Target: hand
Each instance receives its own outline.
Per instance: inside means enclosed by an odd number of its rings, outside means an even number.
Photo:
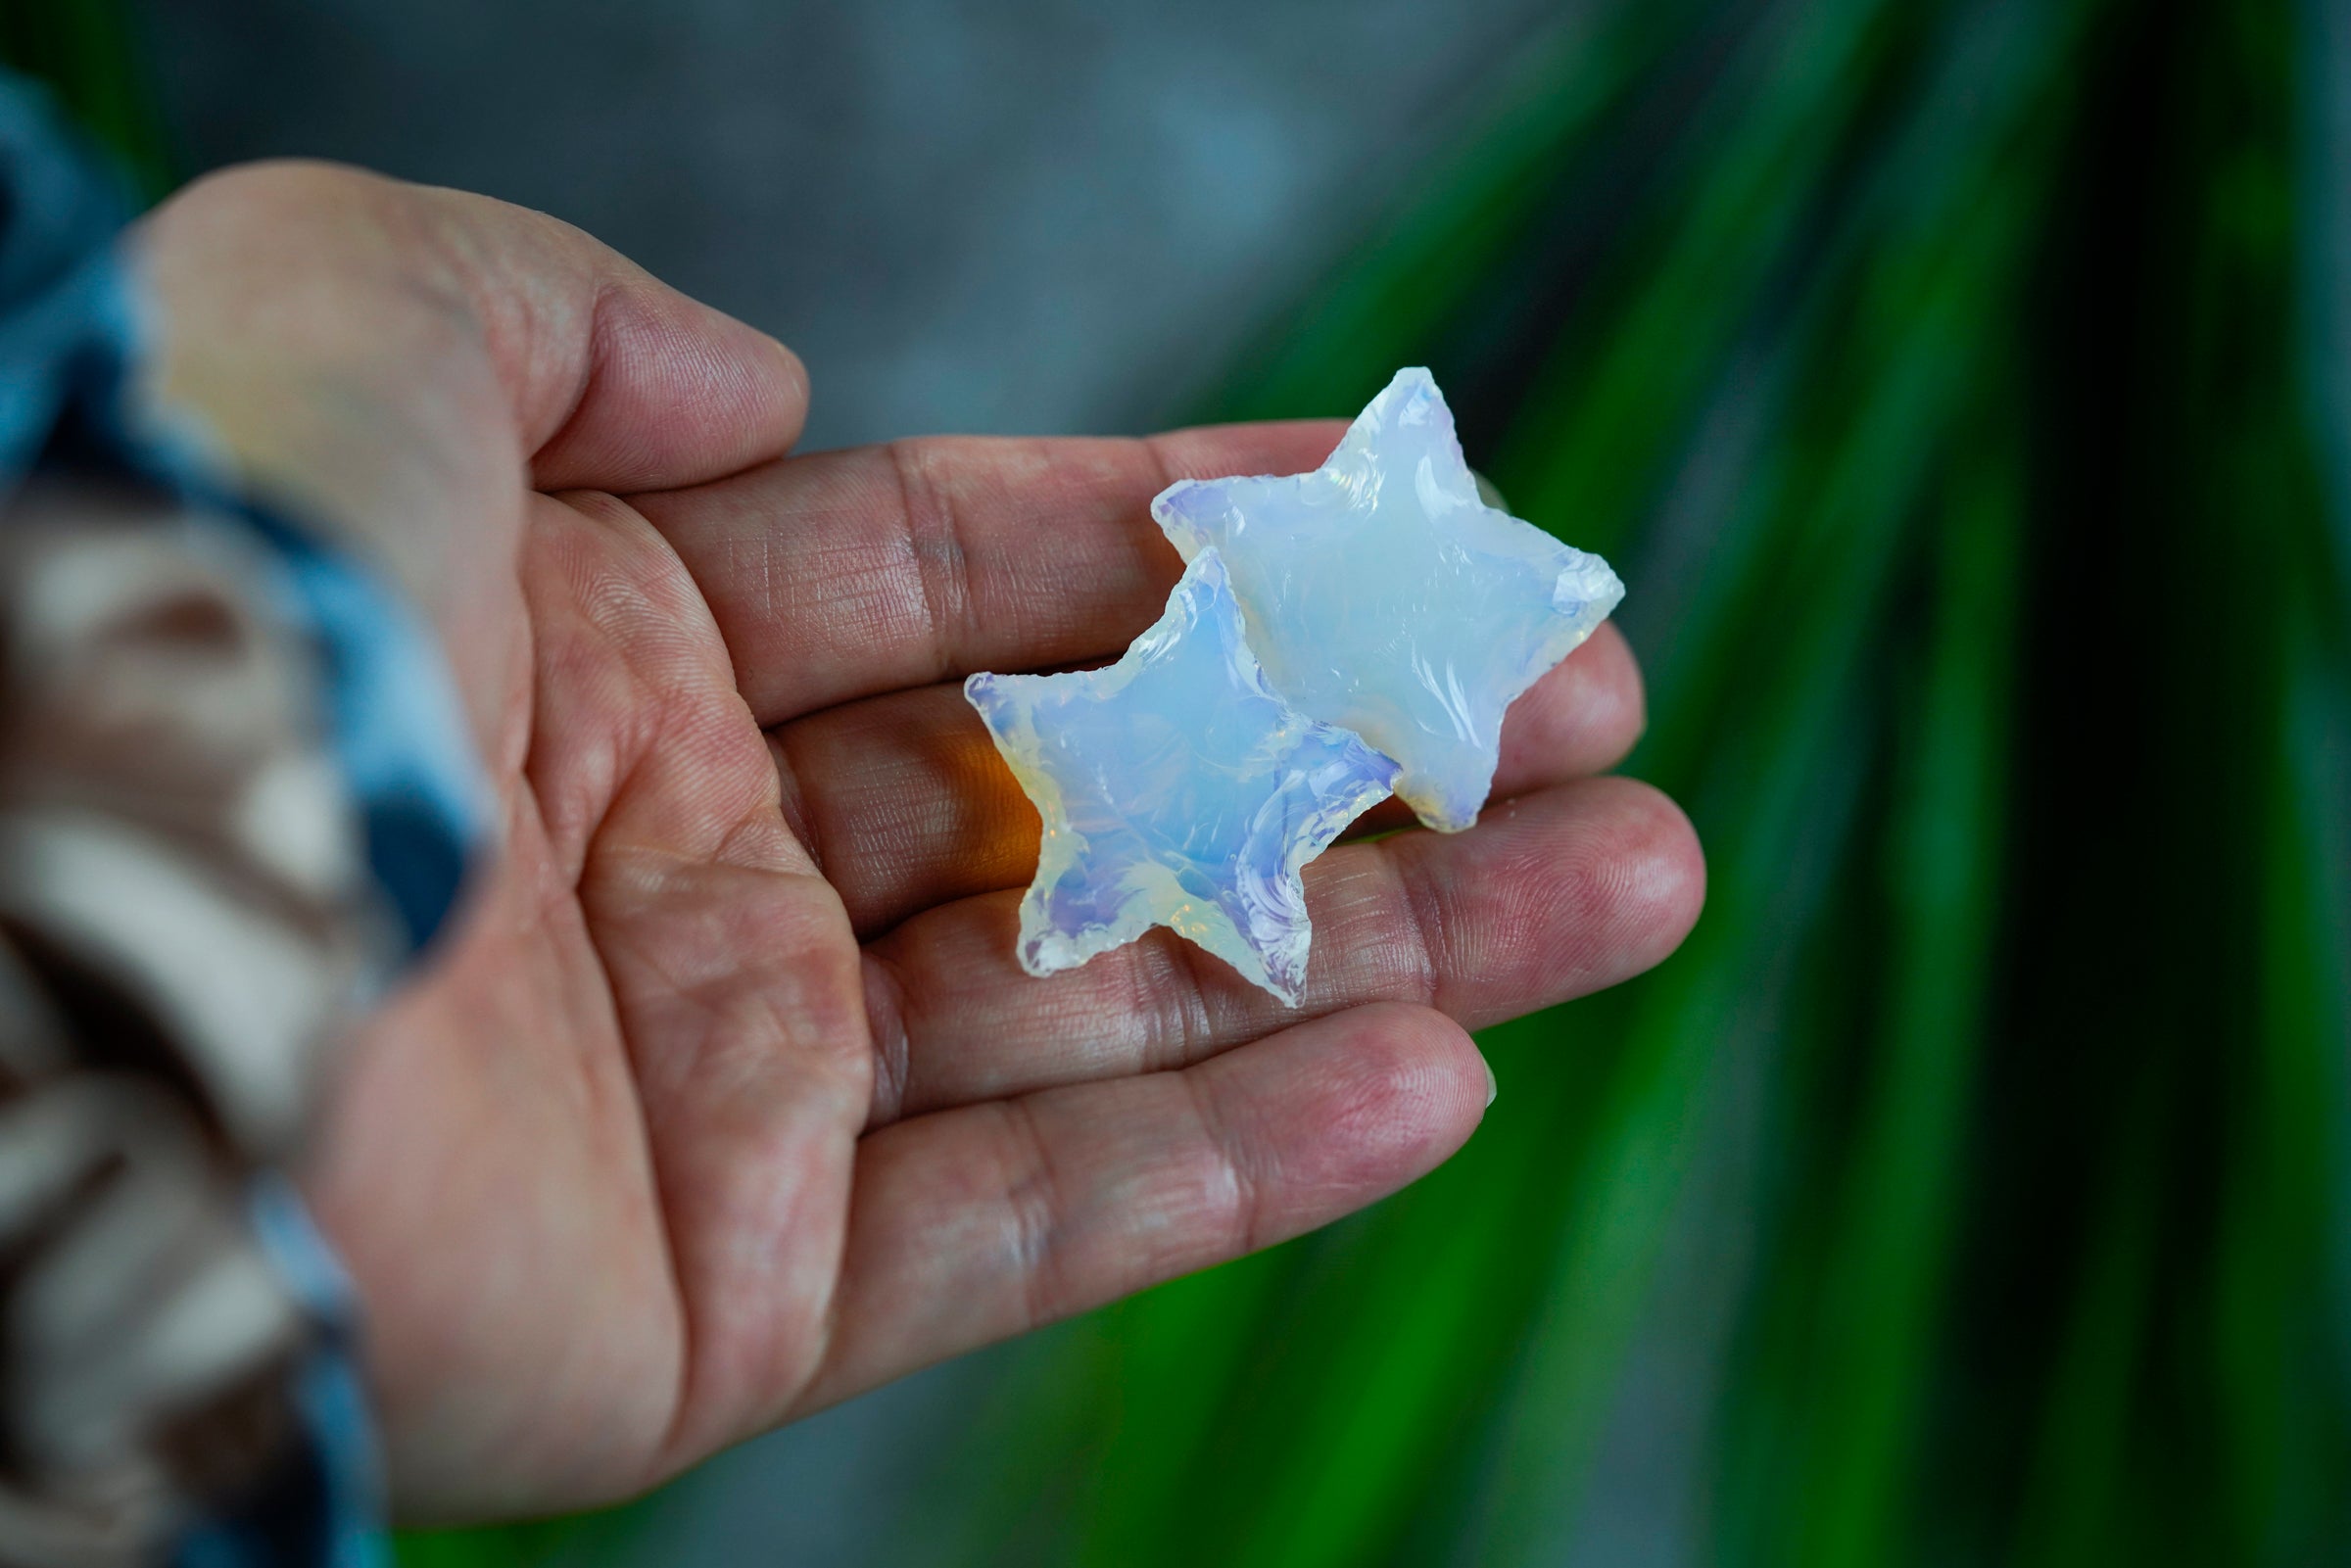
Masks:
[[[1107,661],[1155,617],[1178,568],[1146,504],[1174,477],[1306,469],[1334,445],[1336,422],[1192,430],[1146,440],[932,440],[788,458],[806,402],[802,368],[780,345],[675,294],[576,231],[517,208],[332,169],[287,165],[216,176],[167,206],[142,235],[165,330],[157,392],[203,414],[243,468],[382,560],[438,619],[500,796],[504,844],[434,961],[358,1038],[306,1184],[360,1287],[400,1507],[411,1519],[478,1518],[586,1506],[646,1488],[719,1448],[936,1360],[1321,1225],[1409,1182],[1451,1155],[1481,1119],[1491,1080],[1465,1031],[1613,983],[1660,960],[1696,919],[1703,870],[1685,819],[1651,788],[1607,777],[1642,725],[1639,679],[1622,639],[1606,628],[1511,712],[1494,804],[1473,832],[1340,844],[1307,872],[1316,937],[1308,1005],[1293,1014],[1165,931],[1044,982],[1014,965],[1015,906],[1035,862],[1037,824],[957,689],[965,673]]]

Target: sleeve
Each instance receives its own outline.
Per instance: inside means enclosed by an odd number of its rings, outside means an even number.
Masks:
[[[123,395],[139,344],[139,309],[117,252],[122,208],[30,91],[0,76],[0,1563],[35,1568],[365,1564],[380,1560],[378,1492],[347,1287],[281,1170],[298,1155],[332,1072],[335,1043],[442,926],[487,837],[485,789],[430,630],[362,564],[223,487],[198,454],[144,425]]]

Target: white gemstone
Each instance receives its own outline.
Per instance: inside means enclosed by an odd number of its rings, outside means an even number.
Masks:
[[[1395,789],[1430,828],[1455,832],[1472,825],[1492,786],[1503,716],[1510,703],[1590,636],[1621,598],[1623,587],[1607,563],[1485,503],[1462,453],[1450,411],[1426,370],[1406,369],[1361,413],[1323,467],[1306,474],[1178,482],[1156,499],[1152,513],[1188,562],[1213,549],[1223,556],[1241,608],[1246,638],[1273,690],[1314,718],[1354,732],[1402,766]]]
[[[1022,902],[1018,956],[1027,972],[1040,976],[1071,969],[1159,924],[1201,945],[1291,1006],[1302,999],[1311,931],[1299,874],[1351,821],[1388,794],[1397,765],[1348,732],[1316,722],[1269,690],[1247,644],[1222,561],[1214,549],[1198,552],[1157,622],[1109,668],[1052,676],[974,674],[964,688],[1003,757],[1043,818],[1038,870]]]

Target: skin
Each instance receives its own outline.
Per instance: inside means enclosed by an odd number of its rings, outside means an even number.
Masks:
[[[1146,512],[1172,479],[1311,468],[1338,440],[1339,421],[1189,430],[1144,440],[925,440],[793,457],[808,381],[783,346],[669,290],[588,237],[537,213],[317,165],[241,168],[197,184],[147,220],[138,249],[160,309],[154,397],[200,419],[251,482],[306,508],[394,574],[439,625],[498,793],[503,842],[433,959],[351,1044],[305,1184],[360,1286],[399,1510],[410,1521],[479,1520],[575,1508],[635,1494],[721,1448],[934,1361],[1322,1225],[1424,1174],[1474,1132],[1492,1081],[1466,1031],[1620,981],[1663,959],[1698,917],[1703,862],[1681,812],[1645,784],[1606,776],[1642,728],[1641,683],[1625,642],[1607,627],[1511,710],[1494,800],[1474,831],[1342,843],[1306,873],[1317,938],[1307,1005],[1292,1013],[1165,931],[1044,982],[1015,968],[1016,904],[1035,862],[1037,823],[956,689],[964,674],[1107,661],[1154,618],[1180,566]]]

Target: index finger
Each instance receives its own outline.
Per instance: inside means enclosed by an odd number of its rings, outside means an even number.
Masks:
[[[1028,670],[1113,657],[1157,617],[1181,564],[1147,512],[1150,499],[1176,479],[1301,471],[1319,465],[1345,431],[1339,420],[1207,427],[1141,439],[927,438],[789,459],[692,490],[633,498],[632,502],[669,541],[704,594],[732,653],[739,687],[760,724],[768,727],[844,701],[989,670]]]

